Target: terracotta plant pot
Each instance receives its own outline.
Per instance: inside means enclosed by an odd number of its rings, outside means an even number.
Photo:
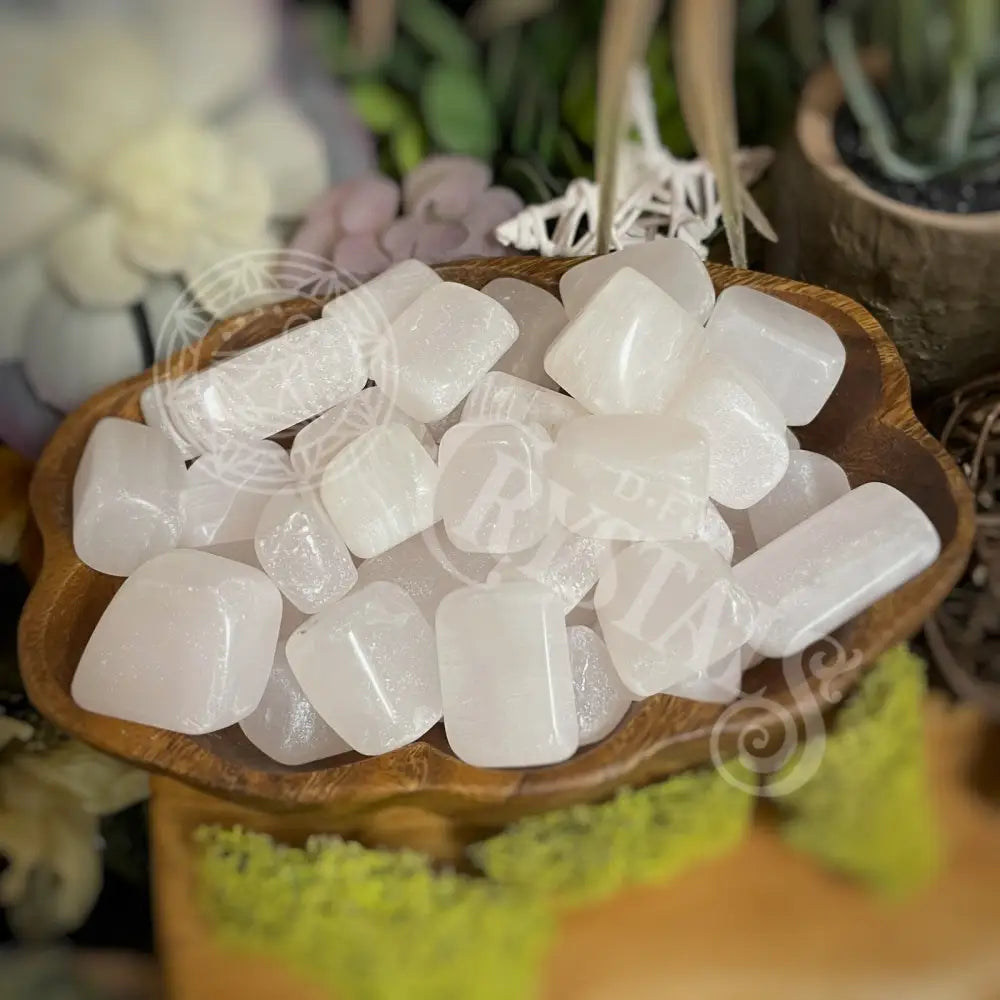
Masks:
[[[834,142],[834,120],[845,99],[840,78],[831,65],[814,72],[803,90],[795,121],[794,140],[779,156],[775,168],[775,189],[779,194],[772,211],[779,239],[767,258],[768,270],[842,292],[864,304],[875,314],[895,342],[910,373],[914,394],[918,399],[950,389],[972,377],[1000,366],[1000,212],[961,215],[905,205],[868,187],[844,162]],[[873,79],[885,78],[889,62],[878,54],[869,54],[865,65]]]

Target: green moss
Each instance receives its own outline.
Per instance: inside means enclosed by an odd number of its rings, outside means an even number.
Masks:
[[[525,819],[494,838],[474,846],[469,853],[490,879],[569,904],[605,898],[627,885],[665,880],[702,859],[721,854],[735,846],[744,836],[751,817],[753,798],[712,770],[681,774],[663,783],[636,790],[624,789],[606,803],[576,806]]]
[[[858,878],[884,895],[903,896],[924,885],[941,867],[941,846],[929,794],[923,738],[923,704],[926,682],[922,661],[902,645],[885,654],[836,717],[818,772],[798,790],[773,800],[785,817],[780,831],[789,844],[814,856],[833,869]],[[796,768],[797,754],[773,777],[776,782]]]
[[[424,857],[415,853],[372,850],[332,837],[312,838],[304,849],[281,846],[264,836],[237,829],[204,828],[198,832],[203,907],[225,940],[236,946],[271,953],[349,1000],[504,1000],[534,996],[538,965],[551,935],[551,918],[544,907],[512,890],[452,873],[434,873]]]

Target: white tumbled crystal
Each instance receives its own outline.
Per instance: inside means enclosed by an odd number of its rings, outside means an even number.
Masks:
[[[181,498],[184,518],[181,540],[183,545],[194,548],[253,539],[259,517],[272,496],[292,489],[293,477],[287,453],[275,441],[234,442],[220,451],[208,453],[195,460],[188,470]]]
[[[425,425],[419,423],[398,409],[378,386],[369,386],[356,395],[332,408],[304,426],[296,435],[289,453],[292,467],[296,474],[305,479],[311,479],[320,474],[339,451],[366,431],[390,423],[399,423],[409,428],[432,457],[436,457],[435,445]]]
[[[104,417],[94,426],[79,462],[73,484],[73,546],[81,561],[100,572],[116,576],[126,576],[149,559],[175,547],[179,542],[182,526],[181,496],[186,474],[182,455],[169,440],[157,431],[142,424],[113,417]]]
[[[460,421],[463,407],[464,404],[460,404],[443,417],[437,420],[431,421],[426,424],[427,429],[432,439],[436,443],[440,443],[445,433]]]
[[[511,374],[495,371],[489,373],[473,388],[465,402],[461,416],[463,422],[483,422],[506,421],[528,424],[538,423],[553,437],[567,421],[587,414],[587,410],[569,396],[534,384]]]
[[[442,717],[433,629],[412,600],[398,585],[377,581],[355,591],[309,619],[289,637],[285,647],[288,662],[305,695],[325,722],[355,750],[366,755],[383,754],[419,738]]]
[[[323,308],[323,318],[335,322],[339,327],[351,330],[367,363],[386,339],[392,322],[427,290],[441,283],[441,278],[429,267],[417,259],[407,259],[394,264],[375,277],[328,302]]]
[[[323,504],[351,552],[362,558],[372,558],[429,527],[436,521],[434,501],[439,478],[438,468],[410,430],[399,424],[388,424],[366,432],[342,449],[327,466],[320,489]]]
[[[110,602],[84,649],[70,690],[74,699],[84,710],[187,734],[203,734],[224,728],[245,719],[259,704],[268,680],[277,645],[282,609],[281,594],[261,570],[201,551],[179,550],[159,555],[143,564],[126,580]]]
[[[436,510],[452,543],[462,551],[503,554],[527,550],[540,542],[554,521],[549,485],[542,468],[545,453],[551,446],[551,441],[542,429],[510,423],[457,425],[443,437],[440,448],[444,451],[436,497]],[[449,439],[457,433],[462,439],[455,449],[448,447]]]
[[[735,700],[741,693],[742,674],[752,662],[756,654],[749,645],[745,645],[707,666],[704,670],[693,676],[668,686],[662,693],[690,700],[710,703],[727,704]]]
[[[481,291],[498,301],[514,317],[519,329],[518,339],[496,364],[494,368],[546,388],[555,388],[555,384],[544,371],[543,362],[545,351],[568,320],[562,303],[553,295],[532,283],[514,278],[501,277],[488,282]]]
[[[595,604],[602,632],[620,678],[634,695],[649,696],[692,677],[746,643],[756,625],[754,603],[733,578],[733,572],[719,554],[698,542],[640,543],[623,549],[602,574],[595,593]]]
[[[431,287],[396,318],[386,341],[376,351],[371,362],[371,376],[396,405],[414,419],[426,423],[444,418],[462,401],[476,383],[516,341],[519,329],[512,316],[497,301],[470,287],[452,282],[442,282]]]
[[[736,365],[714,354],[706,354],[691,373],[690,378],[670,409],[671,414],[697,425],[705,436],[709,450],[708,490],[711,498],[733,509],[743,509],[753,505],[778,484],[787,469],[789,451],[785,436],[785,424],[780,410],[754,379]]]
[[[175,426],[169,412],[169,398],[172,391],[171,383],[158,379],[143,390],[140,396],[140,409],[143,419],[148,426],[160,432],[172,442],[185,460],[195,458],[201,451],[188,442]]]
[[[265,691],[257,708],[239,724],[244,734],[261,752],[279,763],[291,766],[301,765],[341,754],[350,750],[349,745],[326,724],[309,702],[288,665],[284,650],[280,643]]]
[[[721,293],[709,319],[706,331],[708,349],[731,360],[751,374],[780,408],[786,423],[795,426],[807,424],[819,413],[839,381],[846,362],[846,349],[833,328],[821,318],[766,293],[744,286],[730,286]]]
[[[728,563],[732,563],[735,550],[735,541],[733,532],[729,525],[720,512],[716,504],[710,501],[707,505],[703,525],[694,539],[706,544],[720,555]]]
[[[361,347],[350,330],[331,319],[321,319],[304,324],[190,375],[175,385],[165,397],[166,413],[177,431],[197,453],[219,450],[232,442],[262,440],[326,410],[362,390],[367,379],[367,370]]]
[[[782,657],[792,655],[829,633],[931,565],[940,553],[940,538],[926,514],[909,498],[888,484],[874,482],[862,485],[837,499],[764,546],[733,569],[736,580],[759,604],[759,627],[750,644],[766,656]]]
[[[758,546],[763,546],[822,508],[850,491],[850,485],[845,472],[836,462],[826,456],[802,450],[790,452],[789,465],[785,475],[775,488],[748,511],[752,531]]]
[[[730,561],[732,565],[736,565],[757,550],[758,546],[750,522],[749,511],[745,509],[737,510],[726,507],[720,504],[715,504],[717,510],[729,528],[733,539],[733,553]]]
[[[691,246],[680,238],[668,237],[631,245],[612,253],[595,256],[567,270],[560,279],[560,294],[569,317],[577,315],[593,295],[614,273],[626,266],[643,274],[674,299],[701,324],[706,321],[715,302],[715,293],[711,279],[704,264]]]
[[[566,760],[578,748],[579,734],[567,638],[562,611],[556,594],[536,583],[505,583],[457,589],[445,597],[439,606],[435,623],[445,728],[452,751],[463,761],[481,767],[527,767]]]
[[[545,356],[545,370],[564,389],[590,411],[598,413],[661,413],[689,376],[704,349],[704,329],[673,298],[640,273],[627,266],[615,272],[552,343]]]
[[[359,568],[358,588],[377,581],[385,581],[398,585],[409,594],[429,622],[433,622],[438,606],[445,595],[458,588],[486,582],[488,575],[496,565],[496,558],[486,554],[464,552],[453,545],[446,535],[442,525],[438,523],[375,557],[363,561]]]
[[[564,613],[569,614],[595,585],[602,569],[614,554],[616,543],[608,539],[594,538],[572,532],[560,523],[555,523],[537,547],[525,552],[512,554],[501,560],[489,577],[489,582],[527,580],[539,583],[557,594]]]
[[[305,614],[313,614],[344,595],[355,585],[359,576],[351,555],[314,490],[298,489],[278,493],[270,498],[262,511],[255,530],[255,550],[261,566],[289,601]]]
[[[571,531],[592,537],[631,540],[656,540],[691,537],[702,528],[708,496],[708,448],[700,428],[674,417],[649,414],[620,414],[579,418],[564,425],[557,437],[555,447],[547,454],[546,469],[552,483],[557,516]]]
[[[606,645],[591,627],[571,626],[566,629],[576,704],[580,746],[588,745],[606,737],[625,716],[632,702],[632,695],[623,685],[616,672]]]

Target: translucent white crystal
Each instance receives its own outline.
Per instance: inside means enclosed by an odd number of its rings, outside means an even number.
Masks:
[[[736,510],[728,508],[720,504],[715,504],[716,508],[729,528],[733,538],[733,552],[731,562],[734,566],[757,550],[758,546],[752,529],[748,510]]]
[[[436,621],[437,644],[445,727],[451,749],[462,760],[480,767],[522,767],[553,763],[566,759],[577,750],[579,735],[568,644],[561,607],[555,594],[535,583],[504,583],[491,586],[462,588],[447,595],[439,605]]]
[[[140,409],[145,423],[165,436],[173,443],[185,460],[196,457],[199,453],[199,449],[191,445],[174,425],[169,410],[169,396],[172,389],[162,380],[158,380],[145,388],[140,395]]]
[[[566,629],[576,704],[580,745],[584,746],[602,739],[610,733],[624,717],[632,702],[632,695],[622,684],[613,666],[610,654],[602,639],[591,628],[583,626],[573,626]]]
[[[715,500],[734,509],[747,508],[765,496],[782,479],[788,464],[788,448],[785,438],[785,424],[781,412],[755,380],[740,368],[723,358],[708,353],[695,368],[671,409],[671,413],[698,426],[703,432],[709,447],[709,495]]]
[[[433,630],[406,591],[388,582],[376,582],[355,591],[309,619],[287,639],[286,654],[295,678],[318,713],[353,749],[373,756],[406,745],[425,733],[441,718],[441,699],[437,671]]]
[[[801,450],[791,451],[788,470],[777,486],[748,511],[751,527],[758,546],[763,546],[825,506],[851,490],[844,470],[832,459],[816,453]]]
[[[182,519],[180,499],[185,480],[185,468],[181,455],[167,438],[145,425],[113,417],[105,417],[94,426],[79,462],[73,485],[73,546],[81,561],[100,572],[125,577],[147,560],[176,546],[181,535]]]
[[[518,340],[500,359],[495,366],[497,371],[505,372],[544,387],[555,388],[555,384],[544,371],[543,362],[545,351],[567,321],[565,309],[557,298],[534,284],[517,278],[496,278],[484,286],[482,291],[502,304],[514,318],[519,328]]]
[[[371,376],[399,408],[420,422],[436,421],[449,414],[464,398],[476,383],[514,343],[518,336],[518,327],[512,316],[495,300],[467,286],[451,282],[442,282],[428,289],[393,322],[388,340],[377,349],[372,359]]]
[[[594,598],[600,625],[619,677],[634,695],[649,696],[694,676],[742,645],[750,638],[756,621],[753,602],[733,578],[733,571],[717,553],[697,542],[641,543],[626,547],[602,573]]]
[[[845,347],[831,326],[819,317],[768,294],[745,286],[731,286],[721,293],[707,325],[708,349],[735,362],[758,380],[765,391],[781,409],[786,423],[797,426],[809,423],[820,411],[838,382],[846,362]]]
[[[728,563],[732,563],[734,555],[735,543],[733,532],[715,504],[709,500],[706,509],[705,518],[702,526],[695,539],[708,545],[721,556]]]
[[[200,547],[253,538],[259,518],[269,500],[275,494],[292,489],[293,476],[287,453],[275,441],[235,442],[217,452],[206,454],[195,460],[188,470],[181,500],[185,519],[180,541],[187,547]]]
[[[434,499],[439,477],[438,469],[411,431],[400,424],[387,424],[364,433],[342,449],[327,466],[321,485],[321,498],[331,519],[352,552],[363,559],[373,557],[426,529],[435,522]]]
[[[668,686],[662,693],[691,700],[712,703],[727,704],[735,700],[741,692],[742,673],[751,663],[756,654],[749,645],[745,645],[705,668],[703,672],[674,684]]]
[[[418,423],[394,406],[391,400],[376,386],[369,386],[356,395],[332,408],[304,426],[296,435],[290,451],[290,458],[293,470],[301,477],[309,480],[323,471],[333,457],[346,445],[368,430],[389,423],[398,423],[408,427],[434,458],[436,454],[434,443],[425,425]]]
[[[282,608],[281,594],[262,571],[206,552],[180,550],[160,555],[143,564],[122,585],[106,609],[85,648],[71,686],[72,697],[85,710],[188,734],[210,733],[242,721],[258,706],[267,683],[277,644]]]
[[[609,416],[590,416],[571,421],[560,430],[554,448],[548,453],[546,469],[553,485],[557,517],[572,531],[592,537],[637,540],[693,537],[702,527],[707,498],[709,452],[701,430],[693,425],[673,417],[648,414],[621,414]]]
[[[557,522],[537,547],[526,552],[512,554],[501,560],[489,578],[489,582],[527,580],[539,583],[556,593],[565,614],[573,610],[597,582],[601,571],[614,553],[616,543],[608,539],[592,538],[572,532]]]
[[[425,531],[406,540],[374,558],[364,560],[359,568],[358,586],[363,587],[375,581],[384,581],[396,584],[409,594],[429,622],[433,622],[438,606],[445,595],[460,587],[485,582],[489,573],[496,566],[496,558],[489,555],[465,552],[455,547],[448,538],[441,524],[436,524]]]
[[[438,420],[432,421],[426,424],[427,429],[435,443],[439,443],[442,439],[445,433],[460,421],[464,404],[461,403],[446,415]]]
[[[304,613],[312,614],[346,594],[357,582],[358,574],[351,555],[314,491],[298,489],[276,494],[269,499],[262,511],[255,530],[255,549],[261,566],[287,599]]]
[[[440,444],[445,453],[436,495],[436,510],[451,541],[463,551],[500,554],[523,551],[538,544],[554,522],[549,485],[542,471],[543,457],[552,442],[543,430],[510,423],[457,425],[447,432]],[[450,438],[458,433],[463,438],[456,448],[448,447]]]
[[[362,390],[368,375],[359,344],[350,330],[331,319],[320,319],[297,327],[191,375],[173,386],[166,398],[168,415],[177,431],[199,452],[218,450],[233,441],[262,440],[326,410]]]
[[[866,483],[837,499],[764,546],[733,569],[736,580],[759,603],[761,624],[751,644],[766,656],[791,656],[830,632],[931,565],[940,551],[940,540],[930,520],[914,502],[893,487],[883,483]]]
[[[797,437],[790,429],[786,428],[785,435],[787,444],[790,451],[800,449],[801,446]]]
[[[583,600],[568,612],[565,619],[567,627],[580,626],[585,626],[593,630],[599,635],[600,629],[593,603],[593,593],[589,592]]]
[[[545,354],[545,371],[588,410],[600,413],[661,413],[686,380],[704,348],[704,329],[674,299],[639,272],[627,267],[616,271],[558,336]]]
[[[322,719],[309,702],[288,665],[283,645],[279,643],[279,647],[265,691],[257,708],[240,723],[240,727],[251,743],[268,756],[280,763],[291,766],[309,763],[346,752],[352,749]]]
[[[489,373],[473,388],[465,402],[462,412],[462,420],[476,422],[509,421],[527,424],[538,423],[553,437],[567,421],[587,414],[587,410],[569,396],[542,387],[510,374],[496,371]]]
[[[578,314],[596,291],[615,273],[626,266],[643,274],[674,299],[700,323],[705,323],[715,302],[715,294],[712,282],[705,266],[694,249],[682,239],[667,237],[628,246],[612,253],[595,256],[567,270],[560,279],[560,294],[569,317]]]
[[[333,299],[324,306],[323,318],[334,321],[340,329],[349,329],[358,344],[367,364],[373,353],[385,342],[392,322],[426,291],[441,282],[440,277],[422,261],[407,259],[395,264],[363,284]]]

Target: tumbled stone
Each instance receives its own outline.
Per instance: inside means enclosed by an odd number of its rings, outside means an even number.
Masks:
[[[741,693],[742,674],[748,667],[756,655],[749,645],[745,645],[710,665],[698,674],[667,687],[662,693],[695,701],[710,703],[727,704],[735,700]]]
[[[566,629],[576,704],[580,745],[585,746],[602,739],[610,733],[624,717],[632,703],[632,695],[621,682],[615,670],[607,647],[593,629],[585,626],[571,626]]]
[[[733,552],[731,560],[732,566],[737,564],[757,550],[758,546],[752,530],[748,509],[736,510],[728,508],[720,504],[715,504],[716,508],[729,528],[733,538]]]
[[[435,443],[440,443],[445,433],[459,422],[461,418],[463,408],[463,404],[460,404],[443,417],[437,420],[426,423],[427,429]]]
[[[750,507],[777,485],[787,469],[789,452],[785,437],[785,424],[781,412],[756,381],[737,366],[718,356],[707,354],[696,367],[669,412],[698,426],[705,436],[709,450],[709,469],[708,488],[711,498],[735,510]]]
[[[199,449],[188,442],[179,429],[174,423],[169,411],[169,396],[172,391],[170,383],[159,379],[144,389],[140,395],[140,410],[146,424],[161,433],[171,441],[185,460],[194,458],[200,453]]]
[[[393,322],[388,339],[372,356],[371,376],[401,410],[420,422],[435,421],[447,416],[465,397],[476,383],[514,343],[518,336],[517,325],[512,316],[495,300],[470,287],[452,282],[441,282],[427,290]]]
[[[219,450],[236,441],[259,441],[318,414],[362,390],[368,375],[359,342],[350,330],[326,318],[303,324],[191,375],[171,387],[165,398],[167,411],[174,427],[197,453]]]
[[[593,538],[572,532],[560,523],[555,523],[537,547],[526,552],[512,554],[501,560],[489,578],[489,582],[525,580],[537,582],[556,593],[564,613],[569,614],[595,585],[602,570],[614,554],[616,543],[607,539]]]
[[[765,656],[789,657],[829,633],[931,565],[940,553],[940,539],[925,513],[904,494],[885,483],[865,483],[837,499],[770,542],[733,569],[735,578],[760,606],[760,622],[751,644]]]
[[[327,466],[320,489],[323,504],[351,552],[362,558],[372,558],[427,528],[435,522],[434,498],[439,478],[438,468],[410,430],[399,424],[387,424],[366,432],[344,447]]]
[[[258,707],[239,724],[244,734],[261,752],[279,763],[294,766],[320,760],[346,752],[352,748],[325,723],[309,702],[288,665],[282,643],[278,649],[268,682]]]
[[[359,568],[358,588],[379,580],[398,585],[409,594],[428,621],[433,623],[437,608],[444,596],[459,587],[484,583],[496,563],[495,557],[485,554],[463,552],[451,543],[440,522],[375,557],[364,560]]]
[[[819,317],[768,294],[745,286],[731,286],[722,292],[708,322],[706,332],[709,350],[733,361],[753,376],[781,409],[786,423],[795,426],[807,424],[820,412],[839,380],[846,362],[846,348],[831,326]]]
[[[640,273],[627,266],[615,272],[552,343],[543,362],[547,373],[583,406],[595,413],[661,413],[688,378],[704,347],[704,330],[673,298]]]
[[[338,334],[347,331],[357,344],[367,369],[373,355],[386,342],[392,323],[427,290],[441,283],[440,277],[424,263],[415,259],[406,259],[386,268],[382,273],[332,300],[324,306],[323,317]]]
[[[580,626],[585,626],[600,634],[600,628],[593,602],[593,587],[586,597],[566,614],[565,620],[567,627]]]
[[[545,352],[567,321],[566,311],[556,297],[534,284],[519,279],[502,277],[492,280],[483,287],[482,291],[498,301],[514,317],[519,329],[518,339],[496,364],[495,369],[547,388],[553,389],[557,386],[544,370],[543,361]]]
[[[538,423],[553,437],[564,424],[570,420],[587,414],[587,409],[568,396],[540,386],[505,372],[493,371],[485,375],[467,396],[461,415],[463,422],[491,422],[503,420],[526,424]]]
[[[445,727],[451,749],[461,760],[479,767],[525,767],[559,762],[571,756],[578,747],[579,735],[567,637],[561,608],[556,594],[535,583],[504,583],[495,585],[463,588],[446,595],[438,609],[436,623],[438,656]]]
[[[802,448],[797,437],[789,428],[786,428],[785,435],[787,444],[790,451]]]
[[[708,451],[702,432],[692,424],[671,417],[648,414],[621,414],[606,416],[590,416],[571,421],[560,430],[554,448],[548,453],[546,468],[553,487],[557,517],[572,531],[592,537],[631,540],[655,540],[691,537],[702,527],[707,499]]]
[[[406,592],[389,582],[375,582],[355,591],[309,619],[287,639],[286,654],[292,670],[305,695],[325,722],[358,752],[369,755],[381,754],[405,745],[420,737],[441,718],[441,697],[438,681],[433,630]]]
[[[733,571],[717,553],[697,542],[642,543],[625,548],[602,574],[594,598],[601,629],[620,678],[633,694],[646,697],[689,679],[743,645],[752,634],[755,623],[754,603],[733,578]]]
[[[275,653],[282,610],[281,594],[262,571],[206,552],[182,550],[162,554],[143,564],[126,580],[111,601],[85,647],[70,689],[74,699],[84,710],[191,735],[210,733],[242,721],[257,707],[265,690]]]
[[[734,557],[735,543],[733,532],[715,504],[710,501],[707,505],[703,524],[695,539],[708,545],[721,556],[728,563],[732,563]]]
[[[303,427],[296,435],[290,451],[290,461],[295,472],[302,478],[310,480],[322,473],[333,457],[346,445],[368,430],[388,423],[398,423],[408,427],[434,458],[436,454],[435,446],[426,427],[411,418],[394,406],[391,400],[376,386],[370,386],[348,400],[330,409]]]
[[[706,321],[715,302],[714,288],[706,268],[694,248],[681,239],[668,237],[628,246],[612,253],[595,256],[567,270],[560,279],[560,295],[569,316],[577,315],[598,289],[615,273],[626,266],[641,273],[666,292],[701,324]]]
[[[175,547],[180,540],[182,525],[181,494],[185,481],[185,469],[182,457],[172,443],[156,431],[142,424],[106,416],[94,426],[79,462],[73,485],[73,546],[81,561],[100,572],[125,577],[148,560]]]
[[[255,549],[262,568],[280,589],[283,595],[304,613],[313,614],[347,593],[357,581],[358,574],[350,553],[313,490],[291,490],[276,494],[269,499],[262,511],[255,530]]]
[[[554,522],[549,485],[542,468],[544,456],[552,442],[542,430],[511,423],[492,423],[467,426],[459,425],[449,431],[440,443],[446,457],[441,460],[439,482],[436,494],[436,510],[452,543],[463,551],[502,554],[524,551],[538,544]],[[462,434],[462,442],[453,450],[447,447],[450,437]]]
[[[816,453],[801,450],[791,451],[788,470],[776,487],[748,511],[751,527],[758,546],[763,546],[822,508],[850,491],[850,485],[844,470],[832,459]]]
[[[258,441],[232,444],[224,449],[201,456],[188,469],[181,500],[184,517],[181,544],[195,548],[253,538],[259,518],[270,498],[276,493],[292,489],[293,476],[287,454],[276,442]]]

